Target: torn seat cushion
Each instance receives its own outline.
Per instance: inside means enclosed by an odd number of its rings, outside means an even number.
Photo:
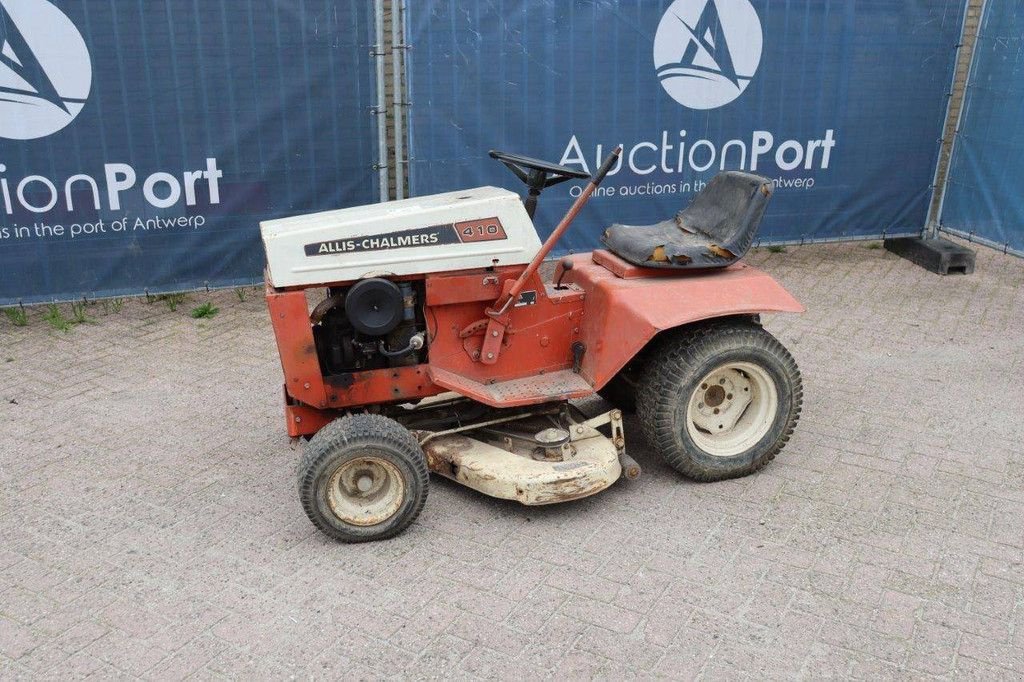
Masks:
[[[672,218],[652,225],[638,226],[615,224],[605,230],[601,240],[611,251],[634,265],[657,268],[711,268],[727,266],[739,260],[750,247],[772,192],[772,185],[766,178],[745,172],[729,171],[717,174],[685,209]]]

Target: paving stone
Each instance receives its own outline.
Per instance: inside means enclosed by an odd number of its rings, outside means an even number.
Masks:
[[[0,324],[0,679],[143,678],[350,679],[468,677],[740,679],[1019,679],[1024,673],[1024,398],[1019,385],[1024,372],[1024,261],[980,248],[974,275],[941,279],[882,250],[847,244],[755,251],[748,260],[772,273],[808,307],[804,316],[765,316],[766,327],[791,349],[804,372],[805,400],[801,424],[777,461],[752,477],[715,484],[685,482],[642,441],[635,418],[626,418],[627,442],[644,475],[587,500],[535,510],[489,499],[444,480],[434,480],[425,512],[408,532],[386,543],[347,547],[327,541],[307,522],[295,497],[294,469],[301,450],[286,438],[280,404],[280,364],[259,292],[240,302],[232,291],[191,296],[219,306],[220,315],[202,323],[162,306],[129,299],[119,314],[90,307],[98,323],[56,333],[31,308],[27,327]]]

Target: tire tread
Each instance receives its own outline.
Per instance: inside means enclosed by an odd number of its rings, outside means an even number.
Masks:
[[[330,537],[347,542],[358,542],[383,539],[394,536],[406,528],[420,513],[425,504],[429,485],[429,471],[421,448],[413,435],[396,421],[384,416],[372,414],[355,414],[339,418],[325,426],[313,436],[307,444],[298,468],[298,491],[305,513],[316,527]],[[415,478],[414,482],[422,491],[417,504],[401,520],[382,532],[372,533],[345,532],[326,522],[317,506],[316,499],[317,472],[324,460],[330,457],[339,449],[358,445],[389,446],[409,464]]]
[[[667,463],[688,478],[705,482],[745,476],[767,466],[789,441],[801,413],[803,392],[801,374],[793,357],[779,341],[754,321],[714,320],[674,331],[657,340],[642,373],[636,398],[642,433],[649,443],[655,446]],[[676,444],[673,419],[678,405],[677,387],[686,380],[704,356],[735,348],[740,345],[758,347],[779,359],[792,386],[791,409],[781,434],[769,450],[746,466],[725,473],[703,466],[689,458]]]

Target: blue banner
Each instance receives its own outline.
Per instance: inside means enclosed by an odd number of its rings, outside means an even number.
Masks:
[[[44,301],[234,285],[260,281],[264,263],[257,222],[267,218],[376,201],[374,87],[371,57],[372,25],[369,0],[190,0],[91,2],[80,0],[0,0],[0,263],[0,304]]]
[[[745,169],[768,177],[778,187],[758,236],[765,243],[919,234],[925,224],[964,7],[964,0],[793,0],[785,3],[766,0],[494,0],[426,0],[409,4],[412,194],[424,194],[483,184],[516,187],[518,182],[486,154],[491,147],[538,157],[591,172],[616,144],[624,145],[623,161],[573,227],[563,247],[590,249],[609,223],[648,223],[672,216],[720,169]],[[536,221],[542,234],[549,232],[580,189],[576,183],[549,188],[542,197]]]
[[[988,0],[982,18],[947,180],[940,221],[942,230],[985,243],[1004,251],[1024,257],[1024,196],[1021,191],[1024,181],[1024,5],[1006,0]]]

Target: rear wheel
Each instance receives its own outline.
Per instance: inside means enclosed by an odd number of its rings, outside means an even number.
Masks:
[[[361,414],[341,418],[324,427],[308,443],[298,474],[299,495],[305,512],[314,525],[330,537],[347,542],[358,542],[388,538],[401,532],[418,516],[426,500],[429,478],[424,455],[413,435],[394,420],[378,415]]]
[[[768,464],[785,445],[797,424],[802,402],[801,375],[791,355],[772,335],[753,322],[722,321],[676,332],[662,340],[647,359],[637,392],[638,414],[646,436],[671,466],[690,478],[707,482],[746,475]]]

